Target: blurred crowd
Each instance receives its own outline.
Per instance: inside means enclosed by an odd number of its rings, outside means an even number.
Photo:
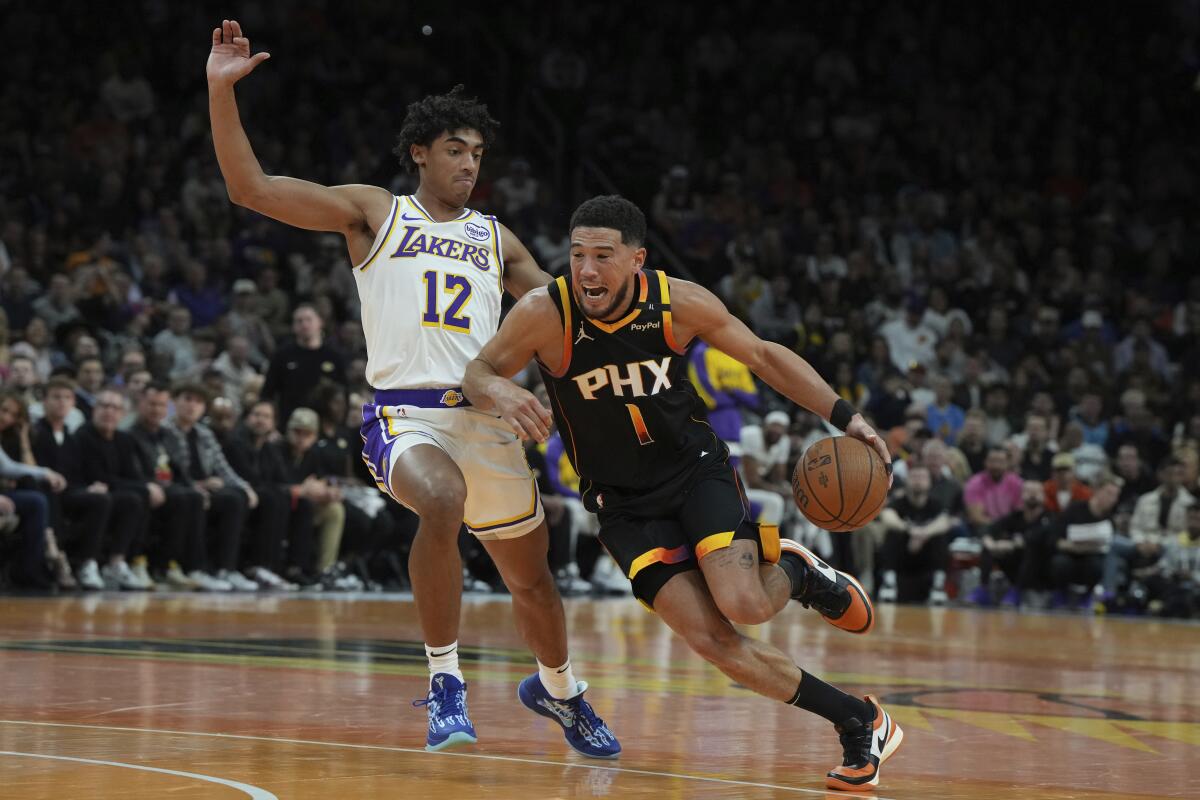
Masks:
[[[565,268],[568,209],[589,183],[552,180],[532,96],[565,125],[559,155],[596,164],[647,213],[686,271],[712,288],[759,334],[801,353],[887,436],[898,463],[890,507],[862,534],[831,537],[797,519],[786,479],[805,447],[828,433],[719,351],[693,349],[693,376],[763,518],[777,520],[862,577],[880,600],[995,603],[1193,614],[1200,575],[1200,276],[1196,73],[1200,66],[1196,2],[1112,6],[1083,25],[1069,7],[846,2],[835,13],[782,2],[732,2],[699,16],[677,3],[549,9],[521,0],[491,26],[434,19],[435,36],[420,38],[410,11],[373,3],[345,16],[326,3],[249,3],[241,24],[273,58],[239,87],[243,118],[265,170],[331,183],[369,182],[403,194],[415,188],[389,152],[407,101],[461,81],[492,103],[507,136],[487,161],[472,206],[502,215],[550,272]],[[0,476],[0,526],[13,581],[145,588],[151,581],[205,588],[402,585],[412,517],[377,494],[358,457],[357,407],[368,394],[356,291],[341,237],[290,230],[229,204],[208,141],[203,65],[213,21],[201,10],[146,0],[113,14],[98,8],[56,19],[14,7],[0,23],[12,47],[0,96]],[[576,505],[577,481],[554,441],[534,452],[555,534],[551,557],[565,591],[624,590],[594,542],[594,521]],[[471,581],[496,584],[484,554],[464,542]],[[431,57],[452,46],[459,61]]]

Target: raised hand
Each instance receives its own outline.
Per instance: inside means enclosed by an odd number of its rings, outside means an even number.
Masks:
[[[214,28],[212,34],[212,49],[207,62],[206,73],[209,82],[231,86],[254,70],[258,65],[270,57],[269,53],[261,52],[252,56],[249,39],[243,36],[239,23],[235,20],[223,20],[221,27]]]

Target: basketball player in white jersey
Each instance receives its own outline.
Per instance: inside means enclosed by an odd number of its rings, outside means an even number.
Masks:
[[[497,331],[503,290],[518,297],[550,281],[522,244],[503,224],[465,208],[478,175],[483,153],[498,126],[485,107],[455,91],[411,104],[395,151],[406,166],[419,172],[421,184],[413,196],[396,197],[382,188],[363,185],[324,186],[294,178],[264,175],[241,124],[232,87],[270,56],[254,54],[236,21],[226,20],[214,31],[207,69],[213,142],[231,201],[301,229],[338,232],[345,237],[360,294],[368,357],[367,376],[376,390],[375,402],[364,407],[364,457],[381,489],[419,515],[420,523],[410,556],[410,575],[430,666],[429,721],[426,750],[476,741],[457,655],[462,573],[456,538],[462,523],[483,542],[510,590],[518,629],[540,663],[536,711],[559,722],[571,747],[591,757],[615,758],[621,746],[583,698],[586,683],[575,680],[568,656],[563,608],[547,563],[548,537],[536,484],[513,429],[498,418],[472,409],[459,388],[466,365]]]

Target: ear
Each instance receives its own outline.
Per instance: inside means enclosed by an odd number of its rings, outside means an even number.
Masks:
[[[643,268],[647,255],[647,251],[644,247],[640,247],[633,253],[633,262],[636,270],[640,270]]]
[[[419,168],[423,168],[428,155],[429,148],[424,145],[414,143],[410,147],[410,156]]]

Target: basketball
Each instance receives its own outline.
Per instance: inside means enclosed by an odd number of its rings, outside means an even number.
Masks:
[[[844,532],[858,529],[876,517],[886,502],[889,481],[885,463],[873,447],[858,439],[845,436],[822,439],[810,446],[796,466],[792,479],[793,498],[805,517],[816,526],[833,532]]]

